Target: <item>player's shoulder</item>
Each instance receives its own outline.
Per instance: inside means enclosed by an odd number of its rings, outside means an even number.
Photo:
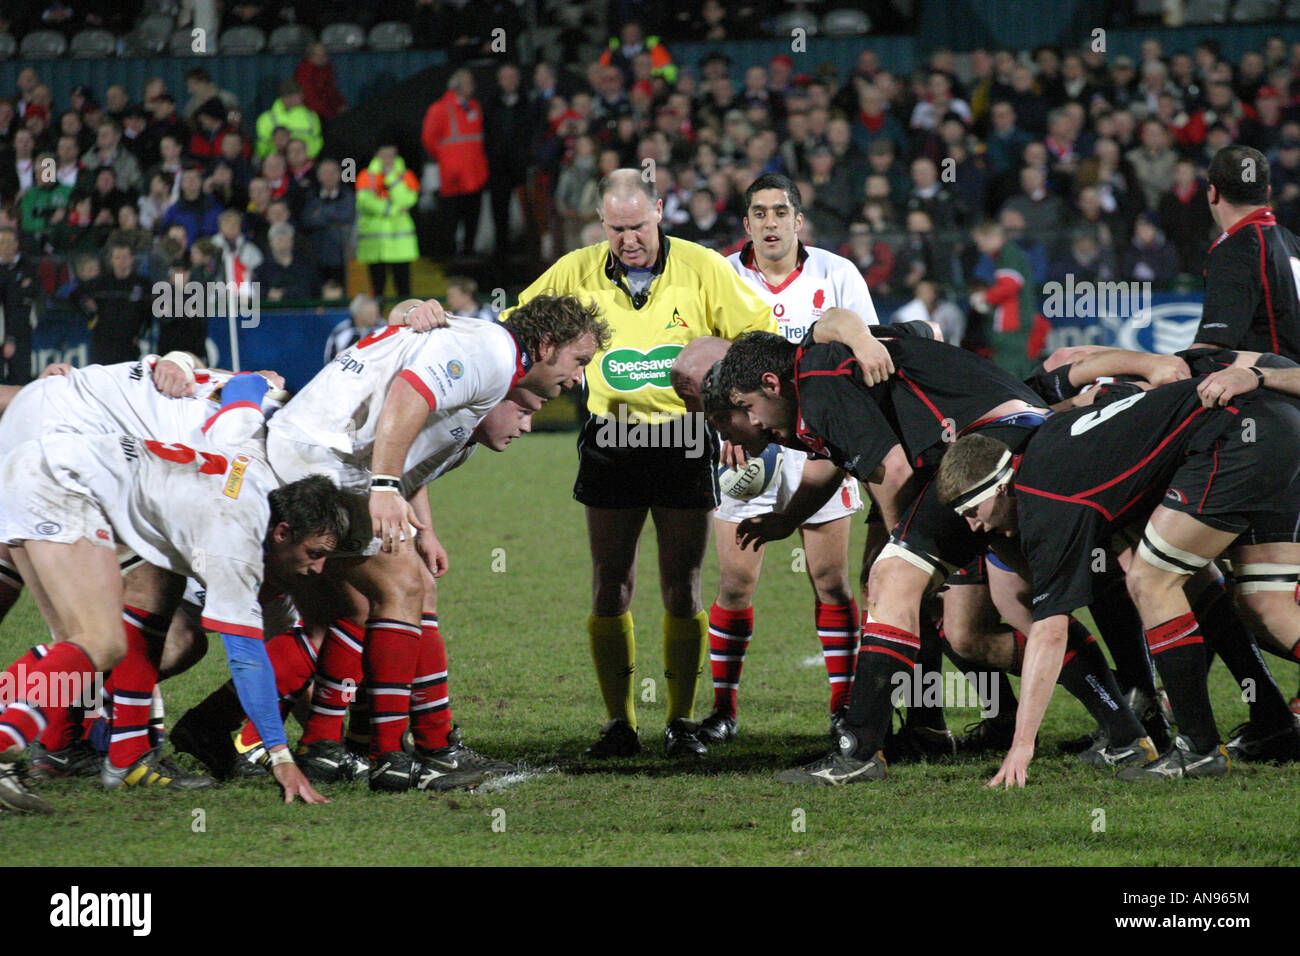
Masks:
[[[855,265],[848,259],[822,247],[803,246],[807,255],[804,265],[805,270],[819,276],[834,277],[846,275],[850,273],[860,276],[861,274]]]
[[[840,372],[850,376],[857,365],[852,350],[840,342],[818,343],[813,341],[813,333],[811,329],[799,347],[799,355],[797,371],[801,379],[812,373],[822,373],[830,371]],[[819,374],[811,377],[822,378],[826,376]]]

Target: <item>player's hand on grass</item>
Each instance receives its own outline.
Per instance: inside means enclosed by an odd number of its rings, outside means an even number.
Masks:
[[[420,521],[411,505],[399,495],[385,491],[375,491],[370,494],[369,508],[372,521],[372,534],[382,540],[382,550],[391,553],[403,551],[413,545],[411,527],[419,531],[429,531],[426,525]]]
[[[52,376],[66,376],[71,374],[74,369],[74,367],[66,363],[51,363],[40,373],[39,378],[44,378]]]
[[[155,387],[159,392],[173,398],[194,394],[195,387],[190,373],[183,367],[170,359],[162,359],[155,364],[152,375],[152,379]]]
[[[325,804],[331,801],[317,792],[295,763],[290,762],[280,764],[272,767],[272,772],[276,780],[281,786],[285,803],[293,803],[296,797],[301,797],[304,803],[311,804]]]
[[[861,366],[864,380],[868,387],[884,382],[895,370],[891,355],[882,342],[871,335],[867,334],[858,338],[853,347],[855,357]]]
[[[449,559],[446,551],[432,531],[426,531],[419,534],[416,539],[416,550],[434,578],[439,578],[445,574],[449,567]]]
[[[1190,378],[1191,372],[1185,361],[1180,357],[1173,355],[1152,355],[1148,360],[1149,367],[1144,377],[1155,387]]]
[[[1000,785],[1007,789],[1015,787],[1024,788],[1027,782],[1027,768],[1033,757],[1034,749],[1032,745],[1018,745],[1013,743],[998,772],[986,786],[994,789]]]
[[[777,513],[768,513],[745,519],[738,525],[736,535],[738,545],[743,550],[751,547],[755,550],[769,541],[780,540],[790,536],[798,527],[784,515]]]
[[[1256,389],[1259,383],[1256,374],[1248,368],[1230,367],[1208,375],[1200,384],[1197,390],[1204,406],[1210,408],[1227,405],[1233,398]]]
[[[442,305],[435,299],[429,299],[413,307],[408,307],[400,313],[395,308],[389,319],[389,324],[398,325],[406,325],[418,332],[424,332],[439,328],[443,328],[448,325],[447,314]]]
[[[719,456],[720,464],[730,468],[740,468],[747,462],[748,457],[743,447],[728,441],[724,440],[721,446]]]

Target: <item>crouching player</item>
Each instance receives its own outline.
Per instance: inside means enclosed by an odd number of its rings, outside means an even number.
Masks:
[[[967,435],[955,442],[940,466],[936,481],[939,497],[977,531],[1017,537],[1032,584],[1033,621],[1024,659],[1021,700],[1012,747],[991,785],[1024,786],[1038,731],[1064,657],[1069,612],[1092,601],[1092,566],[1096,549],[1109,550],[1113,534],[1148,518],[1127,574],[1128,590],[1138,608],[1150,652],[1170,697],[1180,734],[1168,752],[1121,769],[1120,779],[1138,780],[1227,774],[1230,760],[1220,740],[1209,700],[1203,637],[1184,590],[1187,578],[1225,550],[1288,491],[1300,468],[1300,407],[1291,399],[1264,392],[1222,408],[1204,408],[1194,379],[1147,391],[1113,386],[1091,407],[1058,414],[1041,426],[1019,455],[991,436]]]
[[[120,662],[127,651],[121,616],[123,585],[114,547],[119,541],[160,569],[201,581],[206,593],[202,626],[221,634],[242,705],[261,730],[286,801],[325,802],[293,762],[279,717],[274,679],[263,642],[263,608],[274,606],[296,576],[320,572],[326,556],[348,532],[342,494],[327,477],[312,477],[281,488],[264,463],[249,454],[257,443],[239,446],[165,444],[124,435],[53,435],[21,445],[0,464],[0,477],[7,491],[3,533],[48,625],[67,636],[27,672],[29,686],[77,689]],[[29,741],[41,735],[51,712],[63,711],[81,692],[69,693],[69,700],[49,700],[24,690],[0,717],[0,805],[19,810],[49,810],[45,801],[24,789],[13,766]],[[259,376],[241,376],[247,385],[226,388],[227,411],[221,421],[259,414],[258,403],[267,383]],[[126,769],[106,763],[101,779],[109,787],[131,782],[129,777],[169,773],[155,752]]]

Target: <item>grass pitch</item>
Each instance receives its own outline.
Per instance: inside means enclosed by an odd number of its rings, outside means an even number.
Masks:
[[[530,773],[471,794],[372,795],[362,787],[323,787],[333,801],[328,807],[283,806],[271,781],[241,782],[196,795],[149,792],[106,793],[92,780],[55,783],[44,791],[60,812],[45,818],[0,817],[0,841],[22,841],[24,862],[48,865],[473,865],[477,864],[768,865],[1297,865],[1300,767],[1245,767],[1224,778],[1135,789],[1056,753],[1056,743],[1091,729],[1083,707],[1059,691],[1048,713],[1026,792],[985,790],[998,758],[895,767],[888,782],[833,790],[778,785],[772,774],[823,749],[828,689],[814,632],[807,576],[792,569],[794,540],[771,545],[756,602],[757,633],[747,658],[740,695],[741,738],[698,763],[670,762],[660,755],[665,700],[654,535],[644,535],[634,612],[639,633],[637,681],[640,725],[648,750],[641,758],[584,767],[576,758],[604,723],[585,632],[590,571],[582,509],[570,496],[576,457],[572,435],[529,436],[503,456],[484,451],[432,487],[435,525],[452,561],[440,591],[439,612],[449,647],[453,712],[471,746],[527,765]],[[170,723],[227,677],[217,641],[201,665],[164,686]],[[7,663],[45,632],[27,598],[0,628],[0,655]],[[1247,712],[1221,662],[1211,673],[1218,717],[1224,734]],[[1295,690],[1296,668],[1271,661],[1287,695]],[[711,555],[703,576],[706,607],[717,585],[716,561]],[[696,715],[707,713],[712,694],[705,666]],[[949,711],[949,725],[959,732],[976,712]],[[855,528],[853,555],[860,555],[862,526]]]

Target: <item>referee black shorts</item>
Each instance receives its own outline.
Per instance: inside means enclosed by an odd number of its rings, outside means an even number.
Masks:
[[[1239,421],[1232,422],[1210,448],[1192,453],[1173,475],[1161,504],[1169,509],[1185,513],[1218,530],[1243,535],[1255,528],[1255,540],[1242,539],[1242,545],[1293,540],[1300,511],[1300,409],[1287,402],[1254,402],[1243,406]]]
[[[602,429],[601,419],[589,416],[578,437],[579,468],[573,491],[576,500],[589,507],[610,509],[658,507],[711,510],[719,503],[717,472],[718,442],[712,428],[702,428],[693,446],[683,442],[681,429],[669,424],[643,427],[631,441],[626,430]]]

